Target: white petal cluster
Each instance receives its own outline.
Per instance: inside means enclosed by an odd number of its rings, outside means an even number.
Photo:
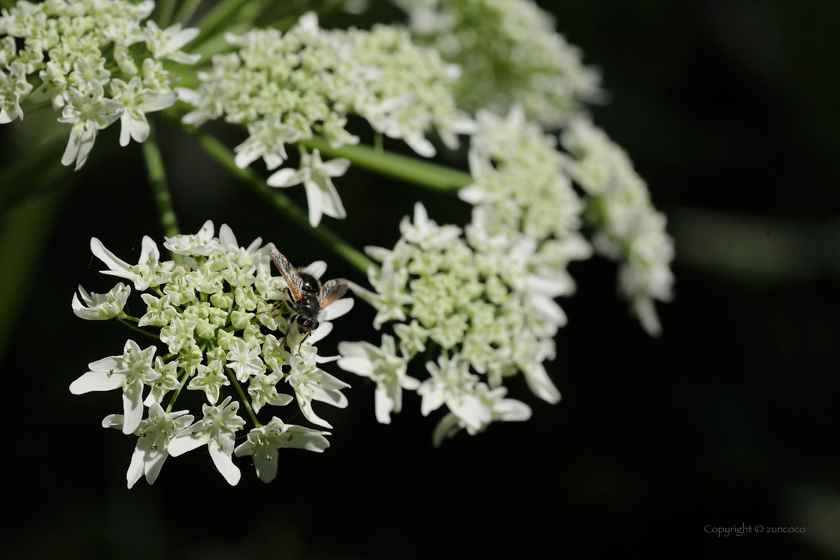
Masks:
[[[127,340],[122,354],[89,363],[89,371],[70,385],[72,394],[122,389],[124,413],[107,417],[103,425],[141,436],[127,475],[129,488],[144,474],[152,484],[166,458],[206,445],[214,465],[231,485],[239,482],[240,470],[233,462],[234,438],[246,423],[238,413],[242,405],[256,413],[268,406],[284,406],[296,400],[306,420],[323,427],[330,425],[313,412],[314,401],[344,408],[348,403],[341,391],[349,385],[320,369],[319,365],[339,358],[318,356],[315,344],[332,330],[331,321],[350,310],[352,299],[338,300],[320,315],[321,326],[308,336],[297,327],[282,276],[273,276],[269,248],[258,239],[247,247],[240,247],[231,229],[223,224],[216,238],[214,224],[208,220],[197,234],[168,237],[163,245],[183,257],[183,264],[161,260],[158,246],[145,236],[139,264],[131,266],[114,255],[95,238],[90,242],[94,254],[109,268],[101,272],[129,280],[141,294],[145,313],[136,324],[161,343],[142,348],[135,340]],[[273,479],[276,468],[267,464],[279,447],[298,447],[322,452],[328,446],[322,432],[283,424],[275,417],[267,426],[255,428],[237,455],[253,455],[261,480]],[[74,295],[73,311],[83,319],[131,318],[123,312],[131,289],[121,283],[107,294],[90,294],[80,287],[82,302]],[[184,388],[193,402],[203,401],[202,414],[195,424],[188,410],[170,414],[171,407]],[[320,277],[327,265],[319,260],[308,267],[308,272]]]
[[[581,215],[584,207],[573,187],[572,182],[563,166],[564,157],[556,148],[556,138],[543,133],[539,126],[527,121],[520,105],[512,108],[505,119],[487,111],[479,111],[477,115],[477,132],[472,136],[469,154],[470,171],[474,179],[473,184],[459,191],[460,198],[483,210],[487,218],[489,233],[512,235],[521,231],[536,240],[576,238],[579,245],[583,242],[577,231],[582,225]]]
[[[653,207],[645,182],[639,177],[626,153],[586,118],[578,117],[570,122],[561,137],[562,144],[574,158],[567,163],[570,174],[589,196],[586,216],[595,229],[593,244],[599,253],[620,262],[618,290],[629,302],[632,310],[650,335],[657,336],[662,332],[653,301],[671,301],[674,278],[669,265],[674,256],[673,239],[665,232],[666,218]]]
[[[554,18],[530,0],[392,0],[409,13],[411,33],[423,44],[434,46],[446,61],[458,64],[463,71],[456,90],[459,106],[475,111],[482,108],[504,115],[515,104],[523,106],[528,118],[546,127],[554,127],[563,123],[580,108],[582,102],[595,102],[603,98],[598,71],[583,65],[581,51],[556,32]]]
[[[163,70],[162,61],[169,60],[185,64],[194,64],[200,55],[188,55],[179,50],[198,34],[198,29],[184,29],[178,24],[161,31],[152,21],[146,21],[156,4],[150,0],[134,3],[124,0],[52,0],[37,4],[21,1],[0,15],[0,51],[0,125],[25,116],[20,103],[28,102],[33,110],[49,103],[62,114],[57,120],[72,126],[70,138],[61,163],[79,168],[87,161],[98,131],[120,120],[122,126],[120,142],[123,147],[133,138],[137,142],[145,141],[150,131],[145,114],[167,108],[175,103],[177,96],[171,87],[178,77]]]
[[[369,30],[326,30],[319,28],[316,14],[308,12],[285,34],[273,29],[253,30],[242,36],[226,35],[228,42],[238,47],[238,51],[214,56],[212,69],[198,73],[202,83],[198,90],[179,90],[180,98],[196,107],[182,119],[185,123],[199,125],[208,120],[224,117],[226,121],[248,125],[249,138],[235,149],[237,166],[243,168],[262,157],[270,171],[281,166],[288,157],[285,146],[321,134],[333,148],[358,143],[359,139],[345,129],[348,115],[355,114],[365,118],[375,130],[390,137],[404,140],[418,153],[427,157],[434,155],[435,149],[424,136],[435,128],[447,146],[457,147],[457,133],[472,131],[472,122],[456,107],[450,88],[458,73],[456,68],[443,62],[434,50],[413,46],[407,30],[381,25]],[[344,210],[329,178],[343,175],[348,163],[340,159],[322,164],[317,154],[308,160],[304,153],[299,171],[281,170],[269,179],[269,185],[282,187],[303,183],[306,187],[310,206],[316,206],[316,212],[310,211],[310,220],[315,226],[322,213],[338,218],[344,218]]]
[[[497,393],[484,397],[482,391],[500,388],[505,378],[521,373],[534,394],[549,402],[557,402],[561,396],[547,375],[542,362],[555,357],[554,335],[567,318],[553,298],[569,289],[564,277],[543,274],[538,267],[537,242],[523,233],[489,233],[484,219],[474,219],[462,236],[460,227],[437,224],[429,218],[422,204],[416,204],[413,220],[406,217],[401,224],[402,237],[393,249],[368,248],[368,254],[382,263],[381,271],[371,270],[369,274],[375,293],[351,284],[353,290],[378,310],[377,325],[396,320],[394,331],[399,344],[389,335],[383,335],[380,349],[365,342],[342,342],[339,347],[342,357],[337,364],[346,370],[372,379],[377,383],[376,412],[378,421],[388,423],[392,412],[400,412],[402,389],[415,390],[423,397],[421,411],[425,415],[445,405],[456,420],[447,415],[442,433],[450,434],[462,425],[472,433],[480,432],[493,420],[523,420],[531,414],[524,404],[515,405],[516,413],[494,410]],[[408,362],[432,346],[438,358],[425,364],[430,377],[421,382],[406,375]],[[481,209],[475,209],[474,218],[482,217]]]
[[[576,284],[566,269],[570,261],[590,258],[592,248],[578,230],[582,226],[584,205],[572,185],[572,181],[564,167],[565,155],[556,150],[556,138],[542,132],[538,125],[528,122],[520,105],[515,105],[504,119],[484,109],[477,114],[477,131],[471,138],[469,161],[474,183],[460,190],[458,197],[474,205],[473,243],[483,260],[495,258],[493,245],[502,239],[526,239],[536,247],[525,252],[519,252],[513,258],[527,260],[530,268],[554,284],[549,289],[550,297],[573,294]],[[532,298],[542,291],[533,287]]]

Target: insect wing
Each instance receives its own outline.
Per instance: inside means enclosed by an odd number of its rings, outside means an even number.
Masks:
[[[270,254],[275,265],[283,277],[290,289],[295,300],[299,300],[304,296],[301,288],[301,280],[296,271],[285,257],[275,248],[271,248]]]
[[[341,278],[339,279],[333,279],[322,285],[320,297],[320,305],[322,309],[325,308],[343,296],[346,292],[348,288],[348,280]]]

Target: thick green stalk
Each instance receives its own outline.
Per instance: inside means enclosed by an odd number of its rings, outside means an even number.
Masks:
[[[166,28],[170,25],[174,8],[174,0],[158,0],[153,18],[162,30]]]
[[[148,179],[158,211],[162,228],[165,236],[172,237],[179,234],[178,224],[167,183],[160,150],[155,133],[152,127],[148,138],[142,145],[143,152],[148,174]],[[179,255],[172,255],[177,263]]]
[[[174,17],[175,23],[180,23],[186,26],[188,22],[193,15],[195,11],[201,3],[202,0],[184,0]]]
[[[272,0],[252,0],[248,2],[241,0],[223,0],[194,25],[201,29],[199,34],[190,45],[190,52],[212,37],[220,36],[229,31],[230,25],[244,22],[249,23],[252,28],[253,23]]]
[[[403,180],[410,183],[443,191],[455,191],[473,183],[472,176],[468,173],[401,155],[383,151],[365,145],[345,146],[337,149],[331,148],[326,140],[317,137],[300,142],[310,148],[317,148],[322,154],[349,159],[354,165],[388,176]]]
[[[334,233],[323,226],[313,228],[309,223],[307,213],[300,208],[285,195],[268,186],[260,176],[250,168],[242,169],[236,166],[234,157],[231,150],[211,136],[192,127],[182,125],[182,129],[188,134],[196,138],[200,145],[232,174],[240,179],[256,193],[284,214],[293,222],[306,231],[341,257],[347,262],[365,274],[370,266],[377,266],[362,253],[354,248]]]

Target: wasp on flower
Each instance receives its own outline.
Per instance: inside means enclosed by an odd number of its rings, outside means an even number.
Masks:
[[[283,277],[288,287],[287,291],[291,297],[288,302],[296,314],[294,318],[290,320],[284,339],[287,338],[293,324],[296,323],[307,332],[300,345],[310,336],[312,331],[318,329],[320,324],[318,318],[321,311],[342,297],[348,289],[348,281],[342,278],[331,280],[322,285],[317,277],[306,269],[295,269],[286,258],[275,248],[271,248],[270,255],[275,265]]]

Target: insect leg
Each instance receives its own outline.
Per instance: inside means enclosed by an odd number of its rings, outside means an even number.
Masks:
[[[304,341],[311,335],[312,331],[313,330],[309,329],[308,330],[306,334],[300,342],[299,345],[298,352],[299,357],[300,355],[300,350]]]

